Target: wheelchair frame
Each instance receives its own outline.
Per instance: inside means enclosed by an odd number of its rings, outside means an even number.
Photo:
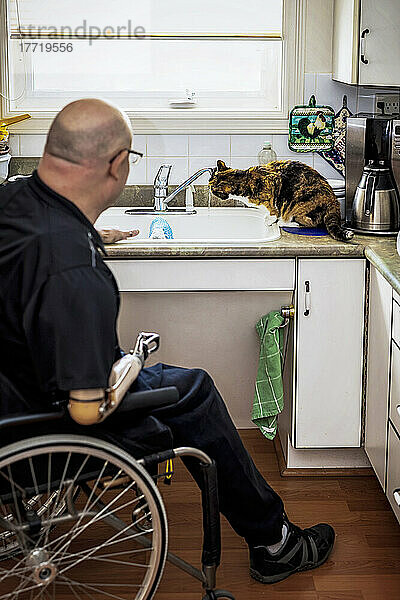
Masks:
[[[137,460],[124,452],[136,469],[144,469],[147,473],[164,461],[178,457],[193,457],[199,461],[202,475],[202,484],[201,488],[203,528],[202,566],[201,570],[166,549],[166,560],[202,583],[205,594],[202,600],[213,600],[220,598],[235,599],[228,591],[216,589],[216,574],[220,561],[221,550],[219,506],[218,501],[216,465],[207,454],[200,450],[189,447],[182,447],[151,454]],[[59,516],[54,517],[52,523],[45,523],[33,510],[28,519],[25,514],[25,522],[19,526],[14,524],[0,515],[0,525],[6,531],[11,531],[19,541],[24,534],[40,531],[44,523],[49,527],[77,517],[77,510],[74,500],[74,487],[70,485],[65,496],[65,512]],[[66,418],[65,412],[53,412],[11,416],[0,420],[0,430],[22,426],[58,421]],[[97,439],[89,435],[86,439],[89,448],[91,443],[114,449],[121,454],[121,449]],[[112,527],[121,530],[126,527],[124,522],[115,515],[105,517],[104,522],[112,521]],[[145,534],[138,533],[135,537],[136,541],[146,549],[151,543]],[[13,452],[18,454],[18,446],[23,447],[25,440],[1,448],[2,456],[13,446]],[[27,438],[31,440],[54,440],[57,436],[45,435],[38,438]],[[78,483],[83,492],[93,494],[84,481]],[[156,591],[159,579],[157,579],[155,588],[150,590],[148,595],[144,596],[145,600],[151,599]],[[153,483],[161,504],[159,510],[165,514],[164,505],[156,487]],[[66,433],[62,437],[67,441],[79,437]],[[102,510],[102,501],[96,498],[97,513]],[[39,567],[33,563],[32,570],[40,577]],[[18,504],[19,500],[15,496],[9,504]],[[42,557],[38,556],[33,559],[39,564]],[[84,444],[85,438],[80,435],[80,442]],[[21,510],[22,504],[15,509]],[[54,579],[58,576],[49,574]],[[159,578],[162,576],[163,566]],[[31,552],[29,558],[32,562]],[[28,555],[24,558],[28,561]]]

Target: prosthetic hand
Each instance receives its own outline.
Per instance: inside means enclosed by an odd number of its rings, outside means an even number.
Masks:
[[[138,336],[135,347],[113,365],[109,379],[109,387],[105,390],[71,390],[68,407],[71,418],[81,425],[94,425],[102,422],[117,409],[132,384],[138,376],[148,356],[159,348],[160,336],[155,333],[142,333]]]

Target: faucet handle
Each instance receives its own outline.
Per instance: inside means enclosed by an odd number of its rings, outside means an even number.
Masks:
[[[161,165],[155,177],[154,182],[154,187],[157,188],[167,188],[170,174],[172,167],[172,165],[168,165],[164,164],[165,165]]]

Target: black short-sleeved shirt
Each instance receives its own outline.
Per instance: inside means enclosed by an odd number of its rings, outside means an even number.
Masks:
[[[116,326],[119,304],[118,288],[111,272],[104,262],[101,254],[104,250],[100,236],[85,216],[73,203],[56,193],[43,183],[35,171],[31,177],[0,187],[0,415],[20,411],[19,400],[34,409],[65,396],[70,389],[106,388],[111,367],[119,353]]]

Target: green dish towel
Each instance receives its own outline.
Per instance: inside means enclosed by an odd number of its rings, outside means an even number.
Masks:
[[[283,341],[284,335],[283,328],[285,319],[281,315],[279,311],[272,311],[260,319],[256,325],[256,329],[260,339],[260,357],[255,386],[255,393],[252,414],[252,420],[260,429],[264,436],[273,440],[277,431],[277,415],[283,411],[283,382],[282,378],[283,362]]]

